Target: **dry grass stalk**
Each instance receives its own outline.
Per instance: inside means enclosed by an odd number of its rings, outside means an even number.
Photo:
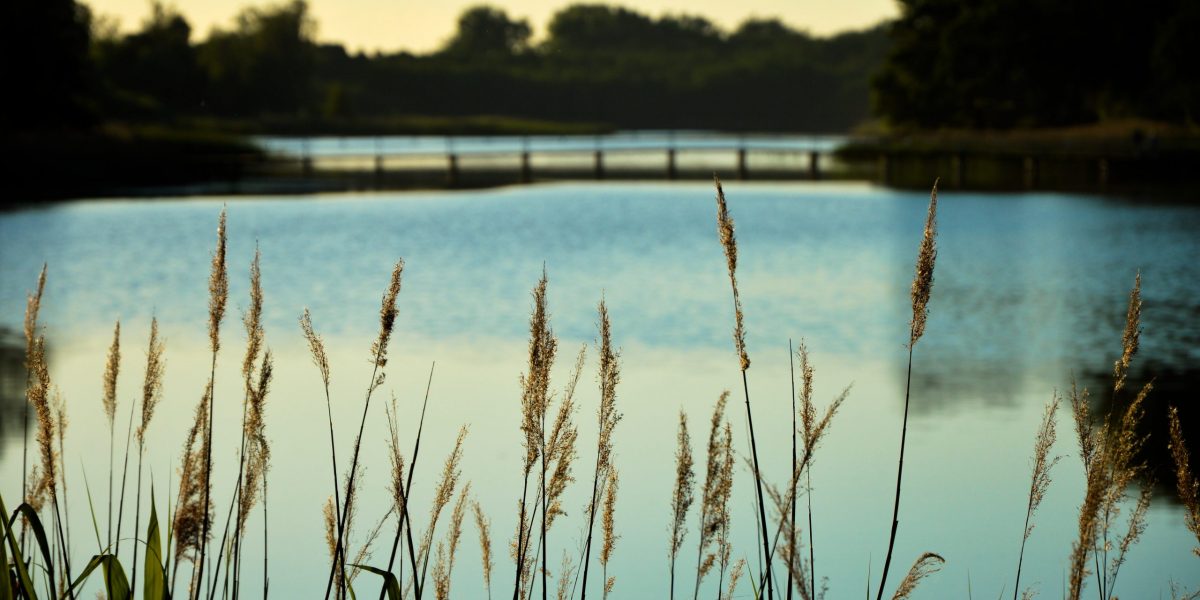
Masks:
[[[228,296],[228,279],[226,259],[226,211],[224,206],[219,216],[216,249],[212,258],[209,282],[209,313],[208,326],[211,354],[210,382],[215,382],[216,360],[220,345],[219,330],[224,317]],[[193,576],[199,582],[203,582],[203,572],[206,565],[205,556],[210,535],[211,517],[206,509],[203,514],[198,565],[198,570]],[[203,506],[209,506],[211,498],[211,475],[212,468],[211,443],[205,444],[207,449],[204,464],[204,477],[205,481]],[[212,390],[209,390],[209,408],[205,439],[210,442],[213,437],[213,426],[215,397]],[[195,587],[199,594],[199,583]]]
[[[1034,528],[1032,518],[1043,499],[1051,482],[1050,471],[1060,460],[1059,456],[1050,457],[1049,453],[1056,440],[1056,415],[1061,399],[1056,392],[1047,405],[1035,439],[1033,458],[1033,467],[1022,541],[1018,559],[1017,571],[1014,586],[1014,600],[1019,590],[1025,544],[1031,535]]]
[[[371,350],[376,366],[381,367],[386,366],[387,347],[394,329],[394,325],[398,312],[396,305],[396,301],[401,289],[401,278],[405,262],[401,259],[395,263],[392,271],[388,288],[385,292],[381,303],[380,318],[381,325],[379,335],[373,344]]]
[[[108,421],[110,433],[110,452],[108,498],[108,513],[106,539],[111,544],[112,532],[113,478],[114,467],[115,425],[115,419],[117,407],[117,387],[120,364],[120,321],[118,320],[114,327],[113,339],[106,357],[106,363],[102,381],[104,393],[102,399],[102,404]]]
[[[935,262],[937,253],[936,242],[937,181],[935,181],[932,191],[923,233],[923,237],[919,247],[914,279],[911,288],[913,314],[911,328],[910,345],[915,343],[924,333],[928,312],[928,305],[931,295]]]
[[[136,435],[139,446],[144,445],[144,437],[156,407],[162,396],[162,379],[165,368],[165,364],[163,359],[164,343],[159,339],[157,322],[156,318],[152,319],[147,354],[146,370],[143,385],[141,420]]]
[[[345,539],[351,530],[349,526],[354,494],[358,486],[358,467],[363,433],[372,395],[384,383],[385,375],[379,370],[386,365],[386,356],[389,342],[392,335],[398,311],[396,304],[401,287],[401,280],[404,264],[403,259],[398,259],[392,270],[388,286],[382,297],[380,313],[380,331],[371,348],[372,374],[367,388],[358,432],[355,439],[350,470],[346,480],[344,501],[337,524],[338,536],[335,547],[338,558],[327,579],[326,599],[333,588],[335,577],[335,570],[345,570]],[[315,334],[309,337],[310,350],[313,346]],[[339,597],[344,592],[339,587]],[[332,420],[331,423],[331,445],[332,443]],[[314,361],[318,360],[314,352]]]
[[[41,458],[40,467],[41,482],[38,487],[44,489],[53,504],[57,501],[58,454],[54,446],[55,438],[55,424],[53,410],[50,403],[51,383],[45,356],[45,338],[39,335],[34,341],[27,360],[32,376],[30,385],[27,389],[27,401],[34,409],[37,427],[36,440]]]
[[[732,552],[732,544],[730,534],[730,524],[729,501],[732,494],[732,485],[734,474],[734,454],[732,448],[732,431],[730,421],[725,421],[723,439],[724,440],[722,472],[722,481],[727,483],[728,488],[723,495],[721,505],[722,522],[717,530],[717,546],[719,565],[717,590],[719,595],[726,570],[729,568]]]
[[[912,593],[923,579],[939,570],[945,561],[940,555],[930,552],[926,552],[917,559],[905,577],[901,582],[891,600],[903,600],[910,597]]]
[[[453,499],[456,486],[461,475],[460,465],[462,454],[462,446],[469,429],[464,425],[459,430],[454,447],[450,455],[445,460],[441,478],[436,488],[430,511],[430,524],[421,543],[418,558],[422,565],[421,582],[421,587],[423,587],[426,570],[428,566],[433,537],[441,512]]]
[[[458,544],[461,537],[463,519],[465,515],[466,502],[470,488],[470,481],[459,492],[458,499],[452,512],[447,535],[448,551],[445,551],[442,542],[438,543],[437,559],[434,570],[434,583],[436,596],[439,600],[449,598],[451,588],[452,578]]]
[[[184,560],[197,560],[200,552],[202,531],[208,485],[205,468],[205,458],[209,444],[205,427],[212,395],[212,383],[210,379],[195,410],[193,423],[185,439],[179,475],[179,487],[173,525],[175,540],[175,555],[176,567]],[[206,511],[213,510],[210,504]]]
[[[303,334],[309,346],[312,360],[314,364],[318,369],[322,379],[323,384],[328,387],[330,380],[330,370],[328,361],[322,338],[314,331],[309,310],[305,308],[300,320]]]
[[[1124,386],[1130,364],[1139,347],[1140,328],[1141,296],[1140,291],[1141,283],[1140,272],[1135,275],[1135,284],[1131,291],[1127,312],[1126,323],[1122,338],[1122,355],[1114,364],[1114,394],[1119,392]]]
[[[475,523],[478,531],[482,572],[485,588],[487,592],[489,600],[491,597],[491,571],[494,565],[492,557],[492,547],[490,535],[490,520],[486,518],[479,501],[473,501],[472,507]]]
[[[574,395],[586,356],[586,346],[583,346],[578,354],[546,441],[546,457],[548,463],[553,464],[546,487],[546,528],[551,528],[556,517],[567,515],[562,506],[561,499],[568,485],[575,481],[571,471],[577,456],[576,444],[578,432],[573,420],[575,410]]]
[[[1177,409],[1173,405],[1168,412],[1170,441],[1169,446],[1176,469],[1176,487],[1180,501],[1185,510],[1185,523],[1188,529],[1196,536],[1198,546],[1192,550],[1200,558],[1200,481],[1197,481],[1191,470],[1189,462],[1190,455],[1184,439]]]
[[[103,388],[104,392],[102,400],[104,410],[111,429],[115,426],[115,420],[117,405],[117,398],[116,393],[119,370],[120,356],[120,323],[118,320],[114,326],[113,339],[107,354],[105,369],[103,377]]]
[[[735,316],[735,326],[733,335],[736,349],[738,353],[742,372],[750,367],[750,361],[746,350],[743,314],[736,280],[737,250],[734,222],[728,210],[722,187],[719,178],[714,176],[714,182],[716,189],[717,215],[717,228],[719,240],[724,250],[733,293],[733,297]]]
[[[913,316],[910,325],[910,340],[908,346],[908,360],[905,396],[893,513],[892,525],[886,554],[876,600],[881,600],[887,580],[897,532],[901,494],[903,468],[907,431],[907,423],[910,401],[913,348],[925,331],[933,283],[934,268],[936,260],[936,233],[937,179],[932,189],[922,240],[919,247],[911,293]]]
[[[568,600],[570,593],[570,588],[571,578],[574,573],[574,567],[572,558],[568,552],[564,549],[557,586],[557,600]]]
[[[675,483],[671,501],[672,523],[669,547],[670,565],[670,597],[674,598],[675,562],[686,535],[685,524],[688,512],[694,500],[694,473],[690,437],[687,426],[686,414],[680,409],[676,456],[676,472]]]
[[[251,510],[257,501],[259,491],[265,483],[265,478],[270,465],[270,446],[265,434],[265,402],[273,376],[273,358],[269,350],[263,354],[257,382],[251,387],[246,421],[244,430],[247,441],[247,449],[245,463],[245,476],[240,493],[238,523],[237,531],[239,536],[243,534],[246,521]]]
[[[220,325],[223,319],[226,307],[228,294],[228,280],[226,260],[226,210],[223,208],[220,214],[217,232],[217,245],[211,263],[211,270],[209,282],[209,313],[208,330],[212,354],[218,353],[220,347],[219,334]]]
[[[746,567],[746,560],[742,557],[734,565],[731,572],[729,583],[726,593],[726,597],[731,599],[734,597],[734,593]],[[718,600],[720,598],[718,594]]]
[[[334,560],[336,538],[335,511],[333,503],[333,497],[329,496],[323,506],[323,511],[322,509],[325,537],[327,549],[331,562]]]
[[[723,437],[722,423],[729,392],[723,391],[715,406],[710,422],[710,429],[707,445],[705,479],[701,490],[697,555],[697,570],[694,588],[694,598],[698,598],[700,584],[703,579],[715,565],[720,548],[715,548],[720,530],[728,526],[729,519],[728,502],[732,489],[732,471],[729,472],[730,478],[726,479],[725,463],[731,450],[730,440]]]
[[[755,496],[759,511],[758,520],[760,527],[759,535],[762,546],[762,555],[765,560],[764,578],[767,585],[767,597],[774,599],[773,579],[771,575],[772,553],[768,545],[768,534],[766,528],[766,517],[765,500],[762,487],[762,479],[757,452],[757,445],[748,389],[747,373],[750,363],[746,349],[744,319],[736,278],[737,250],[733,219],[729,213],[720,180],[714,174],[714,183],[716,190],[718,237],[725,253],[731,286],[735,321],[733,336],[740,363],[750,439],[753,472],[755,481]]]
[[[1145,528],[1145,516],[1150,500],[1151,482],[1146,480],[1129,516],[1125,533],[1114,541],[1109,538],[1110,531],[1119,519],[1128,487],[1146,472],[1145,464],[1135,461],[1146,439],[1136,431],[1144,412],[1144,403],[1154,384],[1147,382],[1119,415],[1111,415],[1095,432],[1091,428],[1086,388],[1081,394],[1072,389],[1072,404],[1086,476],[1086,488],[1079,518],[1079,536],[1072,546],[1069,597],[1074,600],[1080,597],[1084,580],[1089,573],[1087,558],[1092,555],[1097,568],[1096,579],[1102,597],[1110,596],[1129,550],[1139,539]],[[1114,398],[1124,386],[1128,369],[1138,349],[1141,303],[1139,274],[1131,291],[1122,343],[1122,354],[1114,366]],[[1115,555],[1109,560],[1108,552],[1115,549]]]
[[[586,599],[588,577],[590,570],[590,557],[596,513],[608,474],[612,467],[613,433],[622,416],[616,407],[616,388],[620,381],[620,353],[612,345],[611,324],[605,302],[602,298],[598,305],[598,327],[600,339],[598,346],[599,364],[598,377],[600,401],[597,413],[598,429],[597,450],[591,498],[587,510],[588,525],[582,564],[582,573],[581,600]]]
[[[26,343],[25,366],[27,371],[26,388],[26,402],[23,406],[22,423],[22,491],[25,492],[27,502],[35,501],[37,496],[47,491],[45,477],[36,473],[32,480],[27,477],[28,453],[28,412],[31,406],[37,411],[35,400],[47,393],[48,384],[41,383],[38,364],[44,362],[44,348],[38,349],[43,345],[38,330],[38,317],[47,275],[47,265],[43,264],[37,281],[36,292],[27,295],[26,309],[24,315],[23,329]]]
[[[613,467],[609,467],[603,505],[602,526],[603,542],[599,558],[602,569],[602,575],[605,581],[604,596],[605,599],[611,591],[615,582],[615,576],[610,578],[607,574],[607,566],[619,537],[615,532],[615,506],[619,484],[618,470]]]

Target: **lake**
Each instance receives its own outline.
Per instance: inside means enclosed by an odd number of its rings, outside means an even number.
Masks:
[[[354,543],[359,544],[389,506],[385,403],[397,399],[403,444],[411,444],[431,365],[436,364],[411,503],[421,529],[436,479],[459,425],[470,425],[461,472],[492,521],[495,593],[512,590],[507,544],[515,529],[522,462],[519,377],[525,370],[531,290],[545,269],[549,279],[549,311],[560,349],[551,389],[562,389],[578,347],[589,346],[577,397],[580,454],[561,517],[550,534],[550,569],[579,546],[595,448],[597,301],[607,302],[622,366],[615,451],[622,484],[615,517],[619,537],[608,572],[616,577],[615,598],[665,596],[668,529],[677,414],[687,412],[701,482],[708,417],[721,390],[733,391],[728,410],[738,456],[749,456],[726,264],[715,230],[713,189],[706,184],[585,183],[500,188],[480,191],[77,201],[0,214],[0,325],[11,331],[5,348],[17,347],[25,298],[45,261],[50,269],[42,308],[52,376],[66,399],[70,421],[65,444],[74,563],[82,564],[97,551],[85,497],[84,472],[99,515],[105,514],[108,433],[100,402],[105,355],[115,319],[123,323],[118,439],[140,390],[150,318],[156,315],[166,341],[165,395],[147,435],[146,479],[154,483],[160,516],[177,488],[178,456],[208,373],[207,279],[218,213],[228,206],[230,309],[224,324],[215,398],[215,500],[222,524],[235,477],[248,268],[256,246],[261,250],[266,341],[276,358],[276,378],[269,397],[271,591],[278,597],[310,597],[324,583],[328,562],[320,510],[331,489],[326,406],[296,318],[307,306],[329,349],[340,469],[344,474],[370,373],[370,346],[378,331],[379,301],[395,259],[407,262],[385,384],[372,402],[363,449],[366,472]],[[1046,401],[1078,379],[1102,399],[1121,341],[1129,290],[1139,269],[1143,279],[1143,336],[1133,378],[1158,376],[1163,391],[1195,388],[1200,342],[1200,208],[1148,199],[1043,193],[1001,194],[943,192],[939,198],[939,249],[927,332],[914,349],[912,402],[899,530],[888,589],[892,589],[921,551],[938,551],[948,562],[918,589],[916,598],[1011,594],[1027,498],[1034,435]],[[748,375],[763,473],[773,483],[786,478],[791,449],[789,342],[806,342],[813,360],[818,408],[848,384],[854,387],[815,457],[811,494],[817,572],[837,599],[875,587],[887,545],[905,386],[910,283],[929,196],[860,184],[729,183],[725,188],[739,239],[739,279],[751,366]],[[1050,597],[1063,588],[1084,483],[1068,409],[1059,410],[1058,465],[1026,552],[1022,581]],[[1200,584],[1195,542],[1168,487],[1156,494],[1142,541],[1132,549],[1114,592],[1123,597],[1168,597],[1172,581],[1194,589]],[[6,352],[5,409],[0,427],[0,491],[10,507],[21,494],[20,355]],[[752,476],[739,460],[733,500],[734,553],[756,568]],[[483,597],[474,526],[467,523],[454,575],[454,592],[462,597]],[[260,585],[261,512],[251,515],[243,582],[252,591]],[[695,574],[695,510],[677,569],[687,590]],[[386,563],[387,537],[366,563]],[[356,585],[374,589],[377,578],[364,574]]]

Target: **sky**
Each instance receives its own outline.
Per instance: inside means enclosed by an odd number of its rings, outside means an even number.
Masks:
[[[309,0],[310,10],[318,24],[317,36],[320,41],[342,43],[351,51],[388,51],[405,50],[421,54],[438,48],[453,34],[458,16],[465,8],[483,3],[479,0]],[[634,3],[612,0],[607,3],[624,5],[654,16],[666,14],[687,14],[704,16],[728,31],[749,17],[776,17],[791,26],[820,36],[851,29],[861,29],[898,14],[895,0],[676,0],[638,0]],[[267,6],[278,4],[279,0],[167,0],[166,5],[176,7],[191,23],[195,39],[204,39],[213,27],[230,27],[234,15],[246,6]],[[511,18],[526,18],[533,28],[535,40],[539,38],[551,16],[560,8],[580,0],[492,0],[487,3],[507,11]],[[115,18],[123,32],[136,30],[150,13],[150,0],[82,0],[98,15]]]

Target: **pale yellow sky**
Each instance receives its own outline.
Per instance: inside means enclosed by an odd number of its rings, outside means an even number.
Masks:
[[[466,8],[482,2],[476,0],[309,0],[310,9],[318,24],[318,38],[323,41],[344,43],[350,50],[372,50],[425,52],[437,48],[453,33],[458,15]],[[898,14],[895,0],[681,0],[649,0],[625,1],[615,0],[609,3],[620,4],[654,16],[682,13],[705,16],[727,31],[749,17],[777,17],[792,26],[819,35],[866,27]],[[195,39],[204,39],[213,27],[229,27],[234,15],[244,7],[277,5],[278,0],[168,0],[166,4],[176,6],[192,24]],[[505,9],[511,17],[528,19],[537,38],[554,12],[569,4],[573,0],[493,0],[488,3]],[[122,31],[136,30],[149,13],[150,0],[82,0],[98,14],[116,18]]]

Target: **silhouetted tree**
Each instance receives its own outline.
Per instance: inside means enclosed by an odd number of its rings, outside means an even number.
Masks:
[[[90,39],[90,11],[73,0],[8,0],[0,10],[0,18],[7,26],[1,42],[3,58],[0,62],[0,81],[4,81],[6,102],[1,121],[5,130],[67,127],[74,128],[88,125],[92,120],[87,97],[91,66],[88,55]]]
[[[485,5],[469,8],[459,17],[457,32],[443,50],[446,55],[461,59],[509,57],[527,50],[531,31],[527,20],[512,21],[504,10]]]

